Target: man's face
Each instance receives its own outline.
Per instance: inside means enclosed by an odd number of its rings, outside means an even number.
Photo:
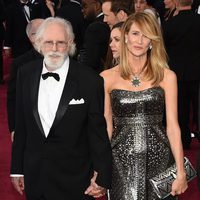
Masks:
[[[29,34],[29,38],[32,44],[34,45],[35,41],[35,35],[40,25],[41,25],[44,20],[42,19],[36,19],[32,22],[32,26]]]
[[[104,22],[106,22],[110,27],[111,29],[113,25],[119,22],[118,18],[117,17],[111,10],[111,2],[104,2],[102,5],[102,9],[104,16]]]
[[[97,2],[94,0],[82,0],[82,12],[84,16],[84,18],[90,21],[93,21],[96,17],[96,10],[95,12],[96,4]]]
[[[46,65],[47,69],[51,70],[52,71],[57,69],[61,67],[65,60],[67,56],[69,51],[69,48],[68,43],[69,45],[68,37],[63,27],[59,24],[50,24],[45,30],[43,34],[43,38],[41,42],[42,43],[41,47],[41,51],[44,56],[44,61]]]
[[[20,2],[25,3],[29,2],[29,0],[20,0]]]

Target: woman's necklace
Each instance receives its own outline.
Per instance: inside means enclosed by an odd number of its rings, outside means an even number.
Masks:
[[[138,74],[134,74],[133,72],[133,77],[131,81],[132,85],[132,86],[137,87],[139,87],[141,84],[141,80],[140,76],[146,67],[147,63],[146,61],[145,63],[141,70]]]

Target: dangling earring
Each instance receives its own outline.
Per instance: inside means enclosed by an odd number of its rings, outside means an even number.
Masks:
[[[126,38],[125,42],[127,45],[128,40]]]
[[[150,43],[149,48],[150,51],[152,49],[152,45]]]

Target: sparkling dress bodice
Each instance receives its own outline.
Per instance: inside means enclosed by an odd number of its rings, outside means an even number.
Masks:
[[[113,115],[113,136],[111,141],[113,157],[113,173],[112,188],[110,192],[111,200],[156,200],[158,199],[149,182],[150,178],[163,171],[174,161],[171,151],[169,147],[169,143],[163,123],[163,116],[165,104],[164,99],[164,90],[160,87],[155,87],[136,92],[118,89],[111,90],[111,103]]]

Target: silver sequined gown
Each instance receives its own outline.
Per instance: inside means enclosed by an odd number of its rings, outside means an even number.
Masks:
[[[110,192],[110,200],[156,200],[158,199],[153,190],[148,180],[160,172],[164,171],[173,161],[173,157],[169,148],[169,142],[167,138],[165,130],[162,124],[164,105],[164,90],[160,87],[154,87],[141,91],[135,92],[124,90],[116,89],[111,92],[111,102],[113,113],[114,130],[113,137],[111,142],[112,146],[113,160],[113,172],[112,189]],[[171,196],[170,199],[174,199]]]

